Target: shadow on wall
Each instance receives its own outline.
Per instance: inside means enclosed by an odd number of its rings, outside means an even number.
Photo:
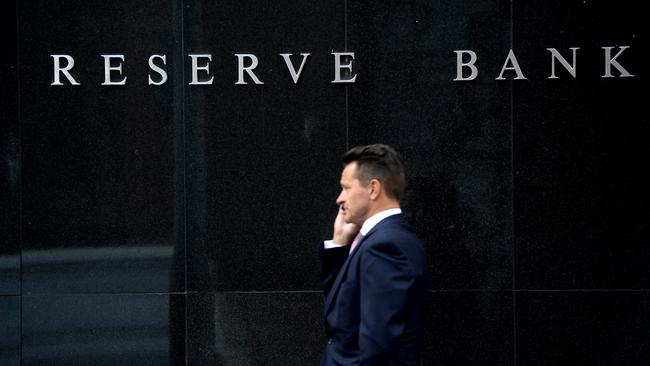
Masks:
[[[469,245],[471,231],[477,229],[477,223],[471,212],[462,206],[451,180],[445,176],[435,177],[414,177],[409,180],[402,203],[408,222],[424,244],[427,255],[431,290],[454,288],[476,288],[483,282],[482,275],[487,269],[484,261],[479,261],[482,250],[469,250],[473,247]]]

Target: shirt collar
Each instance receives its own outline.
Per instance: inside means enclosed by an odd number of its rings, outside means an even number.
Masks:
[[[393,209],[388,209],[377,213],[365,220],[360,230],[361,235],[366,236],[369,231],[381,221],[387,217],[402,213],[401,208],[391,208]]]

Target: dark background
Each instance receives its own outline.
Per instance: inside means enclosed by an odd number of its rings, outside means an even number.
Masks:
[[[431,277],[430,308],[423,351],[427,365],[638,365],[650,363],[650,193],[650,141],[647,18],[637,3],[598,4],[591,1],[259,1],[217,2],[192,0],[105,1],[20,1],[8,4],[2,21],[0,175],[0,365],[316,365],[324,344],[317,247],[331,235],[342,155],[350,146],[378,142],[391,144],[402,153],[409,179],[403,209],[426,244]],[[76,59],[73,74],[82,85],[52,86],[52,54],[70,54]],[[332,84],[334,69],[332,51],[354,51],[355,84]],[[265,85],[237,85],[237,53],[253,53],[260,59],[257,74]],[[190,54],[211,53],[212,86],[190,85]],[[103,54],[124,54],[125,86],[103,86]],[[480,74],[472,81],[456,81],[456,50],[474,50]],[[635,77],[604,78],[604,47],[630,46],[616,60]],[[161,86],[147,86],[148,59],[151,54],[167,54],[168,82]],[[557,63],[557,79],[550,79],[552,47],[571,62],[570,47],[579,47],[576,79]],[[279,53],[311,53],[298,84],[294,84]],[[496,81],[510,49],[514,51],[526,80],[515,80],[512,70]]]

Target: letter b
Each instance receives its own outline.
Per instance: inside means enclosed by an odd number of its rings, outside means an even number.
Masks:
[[[453,81],[470,81],[475,79],[478,74],[478,68],[474,65],[477,59],[477,56],[475,52],[470,50],[455,50],[457,57],[456,67],[457,75]],[[467,77],[463,77],[463,67],[467,67],[471,69],[471,74]],[[463,54],[470,54],[470,60],[464,64],[463,60]]]

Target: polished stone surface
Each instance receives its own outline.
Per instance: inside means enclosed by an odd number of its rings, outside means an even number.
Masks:
[[[604,366],[625,365],[644,365],[650,363],[650,350],[647,343],[650,338],[650,294],[646,292],[603,291],[599,292],[523,292],[517,293],[517,357],[519,365],[600,365]]]
[[[349,146],[380,142],[392,145],[403,155],[409,192],[404,203],[407,214],[427,246],[432,288],[443,289],[512,288],[511,180],[510,83],[496,82],[489,76],[501,61],[501,54],[509,48],[509,6],[505,3],[474,1],[439,4],[421,1],[409,2],[368,2],[354,1],[348,3],[348,47],[356,52],[359,60],[357,83],[349,88]],[[456,76],[456,56],[453,50],[473,49],[478,55],[479,74],[475,81],[452,81]]]
[[[408,183],[403,209],[426,245],[432,288],[422,351],[426,364],[469,365],[648,364],[649,275],[646,245],[650,224],[647,170],[650,132],[647,121],[650,83],[645,72],[647,23],[639,5],[590,2],[396,1],[215,2],[196,0],[102,2],[73,0],[64,3],[18,2],[17,21],[3,23],[2,46],[18,50],[20,63],[10,54],[0,61],[2,127],[0,133],[0,365],[317,365],[325,344],[317,249],[331,234],[343,152],[354,145],[376,142],[393,144],[405,159]],[[73,54],[79,86],[52,86],[52,53]],[[355,51],[355,84],[334,85],[332,51]],[[125,54],[126,86],[103,86],[102,54]],[[603,46],[631,46],[617,59],[635,77],[605,79]],[[255,54],[260,61],[255,73],[265,84],[237,85],[237,54]],[[557,64],[558,80],[550,80],[550,46],[568,58],[570,47],[579,47],[576,79]],[[163,86],[147,86],[148,56],[166,53],[169,81]],[[477,79],[457,82],[456,49],[476,51]],[[192,85],[191,54],[210,54],[211,85]],[[294,84],[280,53],[294,53],[294,65],[300,53],[311,52],[299,82]],[[511,47],[527,79],[496,80]]]
[[[448,291],[438,292],[434,291],[430,294],[429,303],[429,310],[426,328],[426,334],[422,352],[426,365],[458,365],[497,366],[514,365],[513,302],[513,296],[511,292],[503,291]]]
[[[314,292],[286,293],[278,292],[243,293],[193,293],[188,295],[188,360],[191,365],[318,365],[326,341],[323,327],[322,308],[322,293]],[[508,292],[471,291],[455,292],[431,292],[422,354],[427,364],[490,365],[513,365],[513,327],[512,294]]]
[[[647,50],[647,21],[640,5],[624,4],[520,2],[514,4],[514,47],[520,54],[519,62],[528,80],[514,82],[514,181],[516,257],[516,282],[518,288],[545,289],[650,289],[648,238],[650,234],[650,180],[645,172],[650,162],[650,127],[648,123],[650,92],[650,79],[645,71],[649,54]],[[557,63],[557,79],[550,79],[551,61],[548,47],[555,47],[567,60],[572,61],[570,47],[578,47],[576,79]],[[612,65],[613,78],[602,78],[605,72],[605,54],[601,47],[630,46],[616,60],[635,77],[623,78]]]
[[[323,240],[331,238],[331,229],[337,210],[335,202],[339,187],[340,156],[345,150],[345,89],[331,83],[333,64],[332,49],[342,49],[344,44],[343,3],[338,1],[273,2],[261,5],[253,2],[218,4],[206,1],[188,1],[185,8],[185,53],[202,52],[214,55],[210,70],[214,77],[213,85],[186,85],[187,177],[188,237],[188,289],[193,290],[268,290],[319,289],[318,247]],[[251,53],[257,55],[260,64],[254,72],[265,85],[256,85],[247,77],[248,85],[237,85],[237,60],[234,53]],[[311,52],[299,82],[294,85],[280,54]],[[188,62],[185,75],[191,74]]]
[[[190,365],[317,365],[326,342],[322,313],[322,292],[304,292],[302,293],[199,293],[189,294],[187,310],[188,361]]]
[[[181,29],[179,10],[180,2],[130,2],[72,1],[64,4],[25,2],[19,3],[20,76],[22,165],[22,190],[23,290],[27,293],[63,292],[126,292],[175,291],[184,289],[183,207],[182,202],[183,178],[182,147],[182,98],[178,97],[174,72],[181,73],[175,61]],[[81,85],[53,86],[52,53],[73,55],[75,64],[72,74]],[[128,80],[125,86],[102,86],[104,75],[102,54],[125,54],[123,70]],[[147,86],[148,56],[155,53],[168,53],[169,82],[161,87]]]
[[[2,21],[0,36],[0,46],[3,50],[7,50],[0,59],[0,111],[0,250],[0,295],[20,293],[20,244],[19,219],[20,185],[20,143],[18,117],[18,90],[17,53],[15,52],[17,44],[16,31],[16,17],[7,17],[6,21]],[[9,13],[15,13],[15,3],[13,2],[3,9]]]
[[[45,295],[23,295],[22,337],[23,341],[22,349],[23,365],[184,365],[185,353],[185,299],[183,295],[152,294],[141,294],[119,295],[111,294],[81,295],[65,295],[45,294]]]
[[[21,318],[21,298],[18,296],[0,296],[0,364],[4,366],[15,366],[20,365],[21,345],[21,330],[20,326]]]

